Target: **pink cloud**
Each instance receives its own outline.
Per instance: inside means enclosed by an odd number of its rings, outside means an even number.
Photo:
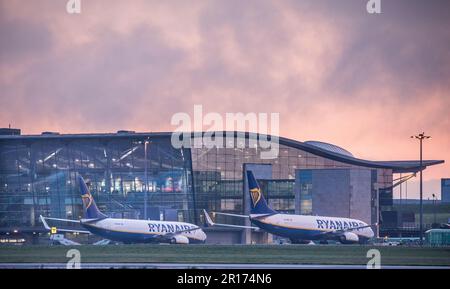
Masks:
[[[194,104],[203,104],[206,111],[225,112],[281,112],[281,135],[299,140],[315,139],[338,144],[350,150],[358,157],[377,160],[417,159],[417,145],[408,136],[423,130],[434,136],[426,145],[425,158],[444,159],[447,163],[428,169],[425,174],[426,181],[449,176],[450,162],[449,80],[450,76],[450,33],[447,28],[450,20],[439,12],[449,5],[445,2],[437,2],[425,7],[417,1],[402,1],[409,8],[405,11],[398,2],[385,4],[383,16],[368,15],[358,1],[348,1],[338,4],[334,1],[169,1],[83,1],[82,15],[65,14],[64,1],[18,1],[1,0],[0,31],[2,39],[9,39],[0,43],[0,85],[1,89],[0,124],[21,127],[24,133],[39,133],[45,130],[65,132],[108,132],[120,129],[132,129],[140,131],[171,131],[170,118],[176,111],[192,112]]]

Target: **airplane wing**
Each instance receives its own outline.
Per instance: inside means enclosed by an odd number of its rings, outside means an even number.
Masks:
[[[175,235],[185,232],[193,231],[201,229],[200,227],[194,227],[192,228],[181,230],[176,231],[163,234],[162,236]]]
[[[374,226],[377,226],[377,223],[373,223],[375,224],[361,226],[344,229],[334,231],[337,233],[342,233],[350,231],[362,229]]]
[[[63,219],[59,218],[43,217],[41,214],[40,216],[41,220],[46,219],[51,220],[62,221],[76,223],[80,223],[80,221],[79,220]]]
[[[48,224],[46,220],[48,219],[49,220],[62,221],[67,222],[76,223],[80,224],[80,221],[67,219],[53,218],[44,217],[41,215],[40,214],[40,218],[46,230],[51,231],[52,229]],[[86,230],[79,230],[71,229],[57,228],[57,231],[62,232],[82,233],[86,234],[90,234],[92,233]]]
[[[246,218],[248,219],[249,217],[248,215],[244,215],[236,214],[228,213],[214,212],[210,212],[214,215],[212,216],[217,215],[222,215],[235,217]]]
[[[201,229],[201,228],[196,226],[188,229],[180,230],[174,232],[170,232],[159,235],[155,238],[159,238],[160,241],[165,242],[169,240],[169,241],[174,237],[181,234],[181,233],[186,232],[193,231]]]
[[[204,217],[205,215],[206,224],[209,226],[229,227],[234,228],[240,228],[249,229],[260,230],[260,228],[258,227],[248,226],[232,225],[228,224],[224,224],[214,223],[210,217],[206,210],[203,209]],[[246,217],[248,217],[247,215]]]
[[[334,235],[338,235],[343,234],[343,233],[352,231],[366,228],[379,225],[377,223],[373,223],[375,224],[361,226],[344,229],[335,230],[321,233],[325,235],[327,234]]]
[[[60,234],[54,234],[50,236],[50,239],[54,241],[58,242],[63,245],[68,246],[80,245],[80,243],[64,238],[64,236]]]

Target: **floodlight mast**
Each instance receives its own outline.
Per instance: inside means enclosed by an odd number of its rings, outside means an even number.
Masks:
[[[420,234],[420,243],[422,246],[423,242],[423,180],[422,176],[423,166],[423,140],[431,138],[431,136],[427,136],[424,132],[420,133],[421,134],[411,136],[414,140],[414,138],[419,140],[420,144],[420,169],[419,167],[420,173],[420,222],[419,226]]]

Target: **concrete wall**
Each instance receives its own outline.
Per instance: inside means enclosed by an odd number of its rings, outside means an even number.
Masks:
[[[371,169],[312,169],[312,205],[312,209],[313,215],[318,215],[338,217],[346,217],[358,219],[371,224],[371,208],[372,186]],[[296,191],[299,188],[299,173],[296,173]],[[296,192],[296,204],[301,200],[298,199],[299,194]]]
[[[372,224],[371,209],[372,185],[371,180],[371,170],[367,169],[351,169],[350,172],[350,217],[361,220],[369,224]]]
[[[319,170],[312,170],[312,207],[313,215],[318,215],[338,217],[350,217],[350,196],[349,192],[350,188],[350,173],[348,169],[321,169]]]

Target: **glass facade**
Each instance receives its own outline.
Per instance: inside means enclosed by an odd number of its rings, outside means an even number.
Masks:
[[[81,174],[87,182],[100,209],[111,216],[130,218],[143,218],[145,183],[146,177],[148,181],[148,205],[149,215],[164,215],[164,209],[177,209],[179,221],[193,221],[192,209],[193,203],[191,163],[189,150],[171,148],[170,139],[164,138],[152,139],[148,146],[148,152],[145,156],[144,141],[136,138],[103,138],[60,138],[4,141],[0,142],[0,227],[20,227],[37,226],[39,215],[61,218],[77,219],[83,216],[76,174]],[[145,176],[145,163],[147,163],[147,176]]]
[[[446,178],[445,179],[441,179],[441,199],[443,203],[450,203],[450,179]]]
[[[300,214],[307,215],[311,215],[312,213],[312,171],[310,170],[307,171],[303,170],[299,172],[300,188],[300,198],[299,202]]]
[[[292,147],[280,144],[279,155],[276,159],[264,159],[260,158],[261,149],[248,147],[244,148],[192,148],[192,160],[194,179],[194,185],[197,203],[197,214],[201,214],[200,210],[204,208],[214,211],[240,214],[244,214],[243,201],[243,168],[245,163],[256,164],[270,164],[272,168],[272,180],[259,180],[263,192],[270,205],[278,211],[288,213],[295,213],[296,200],[294,190],[296,171],[308,169],[340,168],[367,169],[366,167],[361,167],[329,159]],[[302,184],[299,203],[300,203],[300,214],[312,214],[311,175],[306,171],[301,171],[300,176]],[[392,186],[392,170],[386,169],[375,169],[379,177],[374,179],[374,185],[380,188]],[[236,218],[228,218],[227,222],[238,224]],[[235,145],[240,142],[246,143],[245,139],[235,138]]]
[[[243,164],[270,164],[272,168],[272,179],[260,180],[264,194],[271,206],[280,212],[295,213],[296,202],[300,202],[300,214],[311,214],[312,200],[307,174],[301,175],[302,184],[300,200],[296,200],[294,191],[296,171],[302,169],[339,168],[360,168],[356,166],[312,154],[297,148],[281,144],[278,157],[274,159],[261,159],[261,148],[195,148],[174,149],[171,144],[170,134],[107,134],[103,135],[20,136],[0,139],[0,228],[23,227],[43,227],[39,222],[39,215],[61,218],[77,219],[83,216],[76,175],[81,174],[88,183],[100,210],[113,217],[143,219],[144,215],[145,184],[148,180],[147,216],[152,219],[172,219],[201,224],[201,210],[242,214],[244,210],[243,173]],[[377,169],[377,186],[383,187],[392,186],[392,170]],[[246,141],[237,137],[234,142]],[[147,155],[144,142],[148,141]],[[230,223],[241,221],[230,219]]]

